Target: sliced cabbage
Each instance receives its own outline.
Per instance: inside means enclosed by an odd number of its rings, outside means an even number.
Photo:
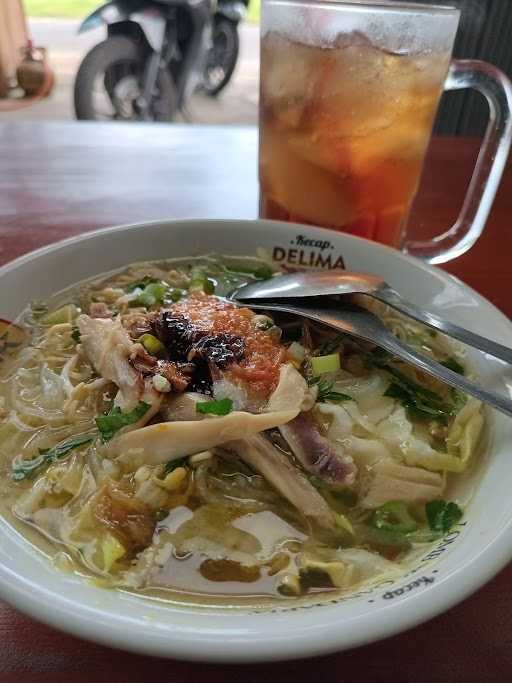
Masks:
[[[116,537],[109,533],[106,533],[102,543],[103,561],[103,570],[109,573],[116,561],[122,558],[126,553],[124,546],[120,543]]]
[[[327,432],[327,437],[333,441],[340,441],[350,434],[353,426],[353,420],[347,411],[343,406],[332,403],[318,403],[314,412],[322,418],[326,417],[330,422]]]
[[[391,461],[380,461],[372,468],[366,486],[366,493],[361,502],[362,507],[374,509],[390,501],[400,500],[406,503],[423,503],[440,497],[444,487],[444,478],[438,473],[430,472],[420,468],[395,464]]]
[[[381,460],[390,460],[392,457],[390,451],[384,442],[378,439],[366,438],[362,438],[351,435],[341,441],[341,443],[347,453],[352,457],[358,468],[369,467]]]
[[[360,406],[363,412],[375,405],[383,396],[389,384],[389,379],[382,373],[376,371],[363,376],[346,375],[340,379],[335,380],[333,386],[334,390],[351,396]]]
[[[362,582],[386,576],[396,576],[401,570],[396,564],[376,554],[363,549],[345,549],[315,548],[301,553],[299,557],[299,566],[301,573],[314,572],[322,572],[328,575],[333,585],[339,588],[346,589]]]
[[[458,458],[463,466],[466,466],[477,445],[482,429],[484,423],[484,419],[481,408],[481,403],[473,397],[469,397],[465,405],[457,415],[450,429],[446,440],[448,453]]]
[[[407,417],[405,410],[401,405],[396,404],[394,409],[387,419],[382,421],[375,429],[375,434],[384,441],[393,452],[401,451],[404,445],[411,437],[413,426]]]

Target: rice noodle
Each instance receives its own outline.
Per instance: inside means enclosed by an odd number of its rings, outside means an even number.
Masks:
[[[180,298],[179,316],[198,295],[211,303],[205,284],[215,284],[218,295],[251,278],[210,256],[191,260],[136,265],[60,296],[57,304],[78,304],[83,312],[75,321],[48,325],[35,308],[19,320],[26,328],[23,344],[0,365],[0,490],[14,514],[71,553],[80,565],[115,586],[151,589],[154,576],[165,577],[164,588],[224,592],[247,581],[247,594],[275,595],[293,585],[294,593],[332,589],[325,578],[344,591],[399,567],[408,557],[405,547],[392,547],[393,562],[384,559],[374,512],[387,503],[417,506],[409,511],[426,535],[425,504],[452,490],[446,474],[468,470],[485,419],[479,404],[454,395],[451,389],[396,359],[386,358],[387,367],[377,363],[374,346],[305,322],[301,341],[304,352],[279,366],[279,383],[256,402],[251,381],[218,369],[213,359],[205,370],[194,356],[180,350],[181,338],[159,336],[155,318],[173,310],[173,301]],[[158,350],[136,346],[154,364],[176,363],[184,368],[184,384],[165,394],[154,387],[147,372],[130,353],[121,354],[119,334],[104,350],[111,365],[122,356],[122,369],[133,378],[133,400],[122,402],[122,373],[108,372],[90,356],[90,342],[102,344],[105,325],[114,326],[131,349],[140,337],[132,323],[135,317],[157,338],[147,340]],[[455,358],[464,366],[464,349],[410,321],[388,307],[365,299],[363,304],[373,309],[395,336],[440,361]],[[317,469],[307,469],[275,427],[308,410],[305,437],[315,430],[316,441],[304,440]],[[143,511],[156,533],[137,557],[126,552],[118,523],[132,524],[130,502]],[[419,418],[399,394],[410,381],[432,392],[449,407],[444,422],[431,419],[428,410]],[[325,475],[326,453],[340,459],[343,452],[356,463],[359,475],[336,489]],[[311,356],[340,353],[340,370],[312,378]],[[113,314],[109,323],[94,321],[85,332],[80,326],[96,302],[108,303]],[[114,486],[122,495],[105,503],[105,524],[101,526],[94,514],[95,494]],[[283,359],[297,326],[276,319],[264,333],[280,326]],[[147,298],[162,288],[165,295],[147,310],[138,299],[145,288]],[[241,267],[269,270],[267,263],[241,258]],[[192,464],[189,457],[211,448],[210,458]],[[226,335],[217,318],[211,337]],[[235,329],[242,349],[251,336]],[[250,328],[255,329],[251,311],[246,310]],[[149,384],[155,401],[147,401]],[[324,509],[328,523],[320,522]]]

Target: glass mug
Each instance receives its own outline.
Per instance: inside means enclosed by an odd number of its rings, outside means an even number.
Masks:
[[[443,263],[466,252],[482,233],[505,165],[512,138],[512,85],[506,76],[493,65],[478,60],[450,60],[461,13],[456,8],[395,2],[288,0],[263,0],[261,31],[260,134],[259,161],[260,189],[260,216],[332,228],[401,248],[432,263]],[[406,242],[405,224],[419,181],[442,90],[474,88],[486,96],[490,112],[488,126],[459,218],[451,228],[431,241]]]

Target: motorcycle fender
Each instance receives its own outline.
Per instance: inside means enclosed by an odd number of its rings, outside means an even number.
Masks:
[[[102,24],[110,24],[128,20],[130,12],[127,5],[121,0],[114,0],[101,6],[87,17],[81,24],[78,30],[78,33],[82,33],[96,28]]]
[[[247,10],[246,5],[242,2],[231,1],[229,2],[222,2],[217,5],[217,14],[221,15],[234,22],[238,23],[245,17]]]
[[[164,41],[166,28],[166,19],[157,8],[152,7],[132,14],[130,19],[139,24],[146,37],[149,44],[155,52],[161,52]]]

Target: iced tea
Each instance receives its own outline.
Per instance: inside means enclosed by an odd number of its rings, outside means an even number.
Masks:
[[[386,51],[376,46],[363,34],[356,32],[341,35],[326,48],[295,41],[276,31],[270,31],[263,37],[261,59],[260,150],[261,213],[263,217],[294,221],[332,228],[399,247],[408,212],[418,186],[421,170],[450,57],[449,52],[429,52],[418,54],[403,54]]]

